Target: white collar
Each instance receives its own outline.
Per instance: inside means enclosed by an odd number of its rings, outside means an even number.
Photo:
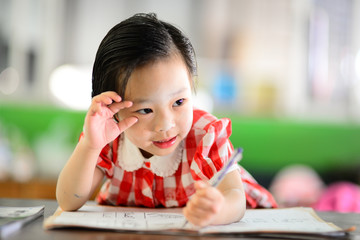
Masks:
[[[133,171],[137,170],[142,167],[150,170],[158,176],[163,177],[167,177],[174,174],[178,167],[182,159],[182,155],[184,147],[183,140],[179,145],[173,152],[168,155],[164,156],[156,156],[154,155],[148,159],[144,158],[140,151],[138,147],[136,146],[128,139],[122,134],[120,138],[118,153],[118,163],[121,168],[127,171]]]

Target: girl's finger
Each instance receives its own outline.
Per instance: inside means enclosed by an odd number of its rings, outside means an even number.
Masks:
[[[202,189],[210,186],[209,184],[203,181],[199,180],[200,181],[196,181],[194,186],[196,190]]]
[[[207,199],[202,198],[202,199],[195,200],[195,201],[190,203],[189,205],[189,209],[196,214],[212,214],[217,212],[217,209],[215,205],[215,202],[210,201]]]
[[[112,117],[113,114],[117,113],[120,109],[131,106],[132,104],[131,102],[127,101],[121,102],[121,97],[115,92],[106,92],[96,96],[92,99],[92,103],[90,107],[90,115],[93,116],[97,114],[101,115],[105,112],[103,111],[108,112],[109,109],[111,112],[108,117]],[[103,108],[108,108],[106,109]]]
[[[206,209],[213,204],[213,200],[212,202],[211,199],[206,198],[199,196],[197,196],[195,197],[189,201],[189,202],[191,206],[192,207],[202,209]]]
[[[110,98],[115,102],[120,102],[122,98],[117,93],[113,91],[108,91],[101,94],[102,95],[106,96]]]
[[[202,218],[200,216],[196,215],[195,215],[191,214],[193,215],[186,215],[186,216],[191,223],[195,225],[200,225],[200,223],[202,220]]]
[[[215,188],[211,187],[208,187],[204,188],[196,190],[196,195],[200,198],[208,199],[209,201],[213,201],[218,198],[221,193]]]
[[[125,101],[121,102],[117,102],[113,103],[107,107],[109,107],[109,108],[114,114],[118,112],[122,109],[131,107],[133,103],[130,101]]]
[[[92,104],[90,107],[89,111],[88,111],[90,114],[90,116],[93,116],[97,114],[97,113],[100,114],[101,114],[102,111],[101,106],[100,104]]]
[[[191,215],[195,216],[199,216],[199,217],[208,215],[209,214],[211,213],[207,210],[209,209],[203,208],[198,208],[192,207],[194,208],[189,208],[189,213],[191,213]]]
[[[93,98],[93,102],[98,103],[102,103],[106,105],[109,105],[113,103],[114,102],[119,102],[121,101],[121,97],[115,92],[105,92],[101,94],[94,97]]]
[[[133,117],[129,117],[122,120],[118,123],[119,130],[122,132],[124,131],[133,125],[138,121],[138,118],[131,116]]]
[[[200,226],[205,226],[210,220],[211,216],[212,215],[207,213],[209,212],[194,212],[190,210],[186,209],[185,208],[183,212],[185,216],[192,224]]]

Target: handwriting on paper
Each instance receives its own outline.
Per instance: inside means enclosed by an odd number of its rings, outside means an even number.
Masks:
[[[76,212],[63,212],[52,220],[51,224],[59,226],[69,226],[117,230],[142,231],[149,231],[178,230],[183,229],[184,217],[181,213],[181,209],[148,209],[140,208],[120,207],[88,206],[86,205]],[[217,233],[264,232],[325,232],[338,231],[338,228],[323,221],[314,215],[315,213],[311,208],[290,208],[288,209],[273,209],[247,210],[244,217],[240,221],[230,224],[218,226],[210,226],[200,229],[188,224],[185,230],[197,230],[203,233]]]

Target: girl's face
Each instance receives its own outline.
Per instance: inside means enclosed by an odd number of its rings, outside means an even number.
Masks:
[[[163,59],[136,69],[131,75],[128,82],[125,93],[125,99],[133,102],[133,107],[122,110],[117,114],[120,120],[130,116],[135,116],[139,119],[137,123],[125,131],[125,136],[140,149],[144,157],[150,157],[153,155],[163,156],[171,153],[187,135],[191,128],[193,117],[193,108],[190,78],[186,66],[181,57],[176,54],[168,58]]]

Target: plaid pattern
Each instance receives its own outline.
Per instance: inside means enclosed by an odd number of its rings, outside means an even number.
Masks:
[[[233,147],[229,139],[231,132],[231,120],[226,118],[218,119],[210,114],[200,110],[194,110],[193,125],[188,135],[184,141],[184,147],[181,161],[178,168],[174,174],[167,177],[162,177],[158,176],[151,171],[145,162],[141,168],[134,171],[127,171],[121,168],[118,163],[119,137],[109,144],[105,146],[100,155],[97,166],[104,171],[108,178],[102,187],[96,199],[101,204],[155,207],[180,207],[185,206],[190,197],[195,191],[194,186],[194,182],[198,180],[210,180],[222,167],[227,162],[233,151]],[[246,194],[247,206],[252,208],[261,207],[276,207],[276,203],[270,193],[256,182],[247,171],[240,167],[240,171],[243,181]]]

